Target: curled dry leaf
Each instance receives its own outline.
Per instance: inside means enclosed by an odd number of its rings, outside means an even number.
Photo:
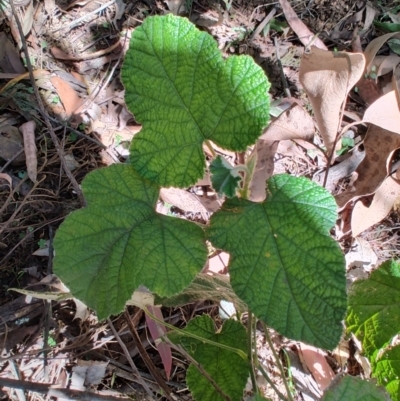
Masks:
[[[64,80],[58,76],[54,76],[49,79],[55,88],[60,98],[65,110],[67,117],[71,117],[74,112],[81,106],[82,102],[81,98],[80,98],[75,90]]]
[[[37,182],[37,150],[35,140],[35,133],[36,123],[32,120],[27,122],[20,126],[20,130],[23,135],[24,144],[24,148],[26,159],[27,173],[32,182]]]
[[[19,152],[23,150],[23,142],[21,134],[17,128],[11,125],[0,126],[0,157],[8,161],[13,159],[13,164],[22,164],[25,160],[25,155]],[[19,153],[20,153],[19,157],[14,157]]]
[[[358,53],[330,52],[319,49],[313,46],[310,53],[303,56],[300,67],[299,78],[310,100],[321,135],[325,143],[328,153],[332,151],[339,127],[339,122],[341,107],[351,89],[359,80],[364,72],[365,60],[363,55]]]
[[[146,313],[146,322],[148,326],[151,336],[155,342],[156,346],[161,358],[164,367],[167,380],[169,380],[171,374],[172,366],[172,354],[171,347],[165,342],[160,342],[159,339],[163,337],[167,333],[166,327],[162,324],[154,320]],[[164,321],[163,315],[160,306],[152,306],[148,305],[147,308],[159,321]]]
[[[335,374],[332,369],[327,362],[321,350],[311,346],[301,343],[300,342],[301,355],[308,369],[311,373],[318,384],[321,390],[323,391],[330,385],[331,381],[335,378]]]
[[[377,77],[384,75],[392,71],[400,62],[400,56],[393,54],[386,56],[376,56],[374,61],[374,65],[377,67],[376,74]]]
[[[183,189],[175,188],[162,188],[160,192],[160,196],[163,201],[169,204],[173,205],[186,212],[199,213],[206,221],[208,218],[208,213],[214,212],[220,208],[220,204],[217,200],[211,199],[206,199],[195,195]]]
[[[364,141],[365,156],[356,171],[357,175],[357,179],[352,186],[342,193],[336,196],[336,200],[340,209],[344,209],[349,201],[358,199],[360,197],[373,194],[380,186],[389,172],[389,165],[391,156],[396,149],[400,147],[400,135],[383,129],[375,125],[371,125],[368,130],[367,134]]]
[[[400,195],[400,182],[389,175],[375,193],[373,200],[370,206],[366,207],[361,200],[357,202],[353,209],[351,223],[353,236],[355,237],[367,229],[383,220],[390,212],[396,200]]]
[[[400,110],[399,106],[398,99],[394,90],[382,96],[370,105],[364,113],[363,122],[371,123],[389,131],[396,132],[394,133],[400,134]]]
[[[303,140],[312,140],[315,132],[314,124],[310,115],[299,105],[294,102],[291,107],[279,116],[276,120],[271,123],[257,142],[250,157],[257,157],[256,165],[252,179],[249,186],[250,194],[249,199],[255,202],[259,202],[264,200],[266,196],[266,182],[268,178],[272,176],[274,169],[274,157],[278,147],[279,141],[284,140],[302,139]]]
[[[287,21],[292,29],[296,34],[304,46],[309,46],[312,44],[320,49],[327,50],[327,48],[321,40],[314,34],[313,34],[297,15],[287,0],[280,0],[280,3]]]
[[[9,174],[4,173],[0,173],[0,190],[2,186],[2,181],[7,181],[7,182],[11,191],[12,187],[12,179]]]
[[[19,54],[16,48],[12,42],[8,38],[6,33],[0,31],[0,43],[2,44],[0,47],[0,68],[3,73],[13,73],[22,74],[26,71],[19,56]]]
[[[376,55],[379,50],[387,41],[393,37],[400,38],[400,34],[397,32],[393,32],[378,37],[370,42],[367,46],[364,51],[365,61],[366,72],[370,74],[373,64],[374,66],[374,60]]]

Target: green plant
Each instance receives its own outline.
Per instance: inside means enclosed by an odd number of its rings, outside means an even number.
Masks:
[[[134,33],[122,71],[122,79],[126,89],[126,103],[142,126],[141,132],[134,137],[130,150],[130,163],[115,165],[89,173],[81,185],[89,206],[70,214],[58,230],[54,242],[56,252],[54,271],[70,289],[71,293],[96,311],[100,319],[119,313],[140,285],[146,286],[166,306],[195,298],[226,299],[249,309],[247,331],[240,323],[230,320],[216,333],[213,323],[204,316],[191,321],[183,331],[165,324],[173,333],[168,337],[183,347],[192,360],[187,379],[196,400],[240,400],[246,379],[250,373],[257,399],[261,399],[256,385],[254,369],[258,368],[273,387],[271,381],[254,354],[253,315],[285,336],[328,349],[336,347],[342,333],[342,323],[347,307],[344,259],[339,247],[328,233],[336,221],[336,205],[332,196],[324,189],[306,179],[283,175],[273,176],[267,183],[267,199],[260,203],[252,202],[249,186],[254,168],[254,159],[250,159],[242,166],[233,166],[215,154],[213,144],[232,151],[243,152],[258,139],[269,120],[269,83],[262,70],[247,55],[223,59],[212,36],[198,30],[184,18],[169,16],[148,18]],[[160,187],[186,187],[195,184],[207,167],[203,146],[214,156],[210,164],[215,189],[228,197],[221,209],[212,216],[209,226],[205,229],[192,222],[155,213]],[[207,241],[231,253],[230,284],[200,274],[207,260]],[[349,379],[341,395],[354,390]],[[292,399],[288,386],[287,398],[276,389],[281,399]],[[235,363],[226,361],[234,357]],[[158,319],[145,309],[153,319]]]
[[[400,321],[400,263],[393,261],[387,261],[374,271],[368,279],[356,281],[351,288],[349,296],[349,308],[346,320],[347,331],[354,334],[361,342],[364,354],[371,361],[372,376],[376,378],[381,385],[385,386],[393,400],[400,400],[400,346],[398,340]]]

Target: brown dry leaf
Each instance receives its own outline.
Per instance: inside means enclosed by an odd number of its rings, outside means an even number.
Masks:
[[[368,275],[377,264],[378,258],[371,245],[366,239],[359,237],[352,242],[350,250],[346,253],[345,257],[346,263],[346,275],[347,279],[354,279],[354,270],[361,269],[361,271],[365,273],[366,277],[368,277]]]
[[[327,48],[321,40],[308,29],[306,25],[302,22],[293,9],[287,0],[279,0],[284,13],[286,19],[292,29],[296,34],[304,46],[309,46],[312,44],[320,49],[327,50]]]
[[[65,81],[61,78],[57,76],[54,76],[49,79],[55,88],[60,98],[65,110],[67,117],[71,117],[74,112],[80,107],[82,103],[82,99],[78,95],[76,91]]]
[[[37,150],[35,140],[35,132],[36,125],[35,121],[32,120],[27,122],[20,126],[20,130],[23,135],[24,145],[24,150],[26,158],[27,173],[32,182],[36,183],[37,179]]]
[[[273,175],[274,167],[274,157],[280,141],[270,141],[259,139],[254,148],[250,157],[256,157],[256,167],[251,181],[249,187],[249,193],[248,199],[254,202],[262,202],[266,197],[266,181]]]
[[[373,200],[370,206],[366,207],[361,200],[356,203],[353,209],[351,224],[353,237],[357,236],[364,231],[385,218],[390,212],[398,196],[400,196],[400,182],[389,175],[375,193]]]
[[[227,267],[229,263],[230,255],[225,252],[221,252],[216,255],[210,258],[209,258],[206,270],[207,272],[211,272],[217,274],[226,272]]]
[[[12,42],[8,38],[6,34],[0,31],[0,44],[1,42],[0,51],[0,68],[3,73],[13,73],[22,74],[26,71],[20,59],[19,54]]]
[[[348,360],[350,356],[349,345],[349,341],[342,338],[340,342],[336,348],[332,351],[333,356],[341,368],[343,369],[346,367]]]
[[[34,17],[33,1],[30,1],[24,12],[24,14],[22,20],[22,27],[23,33],[25,37],[28,36],[28,35],[32,28]]]
[[[202,203],[199,197],[183,189],[175,188],[162,188],[160,191],[160,196],[163,201],[169,204],[173,205],[186,212],[199,213],[206,221],[208,218],[208,213],[213,212],[219,209],[220,205],[217,200],[209,200],[209,203]]]
[[[371,123],[389,131],[396,132],[394,133],[400,134],[400,110],[397,97],[395,91],[393,90],[388,93],[382,96],[369,106],[365,112],[363,119],[363,122]]]
[[[376,56],[374,60],[374,64],[377,68],[376,74],[377,76],[378,77],[390,72],[400,63],[400,56],[393,54],[386,56]]]
[[[10,190],[12,189],[12,179],[9,174],[4,173],[0,173],[0,182],[4,180],[5,181],[7,181],[9,186]],[[0,187],[1,189],[1,184]]]
[[[100,384],[106,373],[108,362],[92,361],[78,360],[77,365],[72,368],[71,384],[70,382],[71,389],[80,390],[84,390],[87,386]]]
[[[321,350],[311,346],[301,343],[300,342],[301,355],[308,369],[311,373],[318,384],[321,390],[324,391],[335,377],[335,374],[330,366],[327,362]]]
[[[266,182],[268,178],[272,176],[274,169],[274,157],[281,140],[295,139],[312,140],[315,130],[313,121],[309,114],[300,106],[294,103],[291,107],[279,116],[276,120],[272,122],[257,142],[250,157],[257,157],[255,170],[249,186],[250,194],[249,199],[255,202],[259,202],[264,200],[266,196]]]
[[[134,136],[141,130],[142,126],[127,126],[123,129],[119,130],[116,125],[116,122],[106,123],[96,119],[97,120],[93,120],[88,128],[88,133],[96,132],[100,137],[103,144],[107,147],[115,147],[117,144],[117,142],[130,142]]]
[[[379,88],[377,84],[373,79],[369,78],[362,77],[357,83],[357,88],[358,92],[357,92],[361,98],[367,105],[371,105],[373,103],[382,96],[382,92]]]
[[[329,154],[333,149],[334,142],[338,132],[341,107],[351,89],[362,76],[364,70],[365,62],[364,56],[359,53],[330,52],[319,49],[313,46],[310,53],[303,56],[300,67],[299,78],[311,102],[318,126],[326,147]]]
[[[386,42],[388,40],[394,37],[400,38],[400,34],[397,32],[393,33],[390,33],[380,36],[369,43],[364,51],[366,72],[369,74],[371,71],[372,67],[374,64],[374,60],[376,55],[379,50]]]
[[[389,165],[391,156],[396,149],[400,147],[400,136],[397,134],[374,125],[371,125],[364,140],[365,157],[355,172],[358,174],[356,182],[344,192],[336,196],[337,203],[340,209],[344,208],[350,200],[355,200],[363,196],[370,195],[374,193],[380,186],[389,172]]]
[[[5,125],[0,127],[0,157],[6,160],[14,159],[13,164],[18,164],[23,163],[25,159],[25,155],[22,153],[16,158],[13,157],[23,149],[22,137],[18,129],[11,125]]]
[[[181,0],[165,0],[166,5],[167,3],[168,8],[172,14],[177,15],[184,13],[187,11],[186,2]]]

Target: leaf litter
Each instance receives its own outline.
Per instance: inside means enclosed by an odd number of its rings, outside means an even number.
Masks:
[[[277,51],[273,38],[277,40],[284,73],[294,81],[287,84],[299,102],[274,120],[252,151],[257,162],[253,193],[257,200],[265,197],[265,188],[260,183],[273,174],[285,171],[293,174],[322,177],[315,180],[322,184],[327,164],[327,155],[347,123],[354,124],[344,115],[340,121],[341,111],[355,113],[363,122],[351,127],[361,142],[350,151],[351,157],[333,156],[334,164],[329,166],[327,186],[343,207],[343,216],[349,213],[349,232],[343,241],[355,244],[369,237],[382,258],[386,242],[395,250],[398,221],[392,209],[396,207],[398,184],[396,169],[398,142],[398,93],[395,80],[400,76],[398,57],[388,52],[386,42],[397,34],[380,35],[367,46],[366,31],[371,32],[371,17],[377,10],[370,6],[349,8],[347,2],[335,1],[329,9],[320,4],[303,8],[288,9],[288,2],[282,0],[283,12],[292,30],[275,31],[273,25],[281,16],[267,24],[251,42],[247,42],[248,34],[263,22],[271,11],[267,6],[253,7],[241,0],[232,4],[231,17],[219,22],[221,14],[204,6],[194,10],[200,14],[210,11],[214,19],[207,28],[216,35],[221,49],[227,54],[265,55],[259,60],[273,83],[272,94],[282,96],[284,87],[277,64],[266,56],[276,57]],[[30,37],[31,51],[35,58],[37,82],[56,120],[66,153],[74,163],[69,166],[79,181],[90,171],[102,165],[124,160],[126,156],[119,146],[130,141],[141,129],[132,116],[124,115],[123,90],[117,78],[116,69],[128,41],[114,36],[117,31],[130,31],[141,23],[147,14],[168,11],[164,4],[151,5],[146,2],[128,6],[121,2],[75,2],[62,9],[52,1],[42,3],[30,2],[22,14],[24,31]],[[79,207],[67,177],[61,171],[57,155],[42,130],[36,130],[33,143],[37,149],[37,163],[33,159],[34,147],[27,151],[28,157],[24,157],[22,138],[12,141],[14,147],[0,146],[0,151],[9,150],[0,168],[5,186],[0,187],[2,218],[0,251],[1,263],[5,268],[1,274],[2,282],[13,283],[12,275],[27,267],[39,266],[39,278],[46,276],[48,256],[33,255],[40,240],[52,240],[48,228],[62,220],[69,211]],[[49,352],[59,356],[69,355],[74,366],[79,366],[79,356],[97,347],[97,358],[104,358],[106,346],[111,359],[119,360],[119,350],[110,331],[92,317],[87,318],[82,307],[78,308],[65,299],[54,306],[54,318],[68,325],[62,335],[57,329],[52,333],[57,345]],[[345,24],[354,23],[364,24],[360,33],[366,64],[365,70],[360,53],[338,57],[329,52],[318,53],[317,64],[326,58],[331,62],[341,61],[340,67],[329,67],[329,78],[324,77],[329,91],[306,84],[319,82],[320,69],[302,66],[300,76],[311,74],[302,88],[299,83],[298,62],[304,47],[292,42],[297,36],[304,46],[319,43],[323,49],[330,45],[329,38],[313,35],[324,25],[335,40],[344,41],[347,33],[329,25],[329,15],[338,15],[339,9],[343,9]],[[21,75],[26,71],[18,49],[21,39],[15,29],[9,34],[1,34],[7,46],[1,49],[0,121],[2,133],[11,128],[17,129],[25,121],[37,118],[33,97],[26,91],[25,98],[14,97],[5,86],[7,79],[18,77],[16,83],[25,85]],[[159,202],[174,205],[173,213],[182,218],[206,222],[221,202],[205,180],[187,191],[170,192]],[[16,339],[9,350],[20,353],[42,349],[40,329],[33,317],[38,312],[27,305],[26,322],[21,325],[11,311],[11,296],[2,292],[2,316],[8,316],[7,323]],[[180,322],[206,308],[216,320],[219,312],[209,304],[197,300],[198,304],[169,310]],[[28,380],[44,381],[44,372],[40,361],[27,363],[19,359],[19,368]],[[63,383],[62,372],[68,372],[67,364],[48,359],[49,373],[54,382]],[[104,361],[100,377],[107,382],[107,372],[113,371],[120,383],[130,382],[122,373]],[[372,95],[361,96],[367,104],[356,102],[357,93],[349,90],[355,85],[360,87],[360,93],[368,87]],[[22,288],[37,280],[32,274],[26,272],[19,284]],[[226,271],[227,259],[219,268],[215,258],[210,258],[210,270]],[[239,155],[219,149],[220,153],[236,165]],[[309,94],[315,117],[310,117],[308,99],[300,94],[303,89]],[[364,266],[374,259],[364,253],[354,259],[361,259]],[[291,344],[276,338],[276,347],[290,348]],[[73,115],[76,120],[66,129],[63,120]],[[369,228],[389,215],[378,231]],[[384,88],[378,78],[392,75]],[[175,380],[181,383],[183,371],[178,369]],[[87,139],[88,135],[103,143],[102,147]],[[124,328],[124,321],[120,316],[116,323]],[[21,308],[25,301],[15,296]],[[79,308],[81,319],[73,320]],[[3,26],[9,25],[9,19],[2,19]],[[259,353],[265,352],[265,346],[260,344]],[[8,140],[9,136],[1,134],[0,140]],[[29,336],[28,342],[23,342],[24,334]],[[14,221],[20,221],[19,226],[15,230]],[[314,53],[304,55],[303,62]],[[332,75],[341,78],[331,82]],[[52,75],[39,72],[43,68]],[[374,218],[364,218],[366,213]],[[362,74],[369,74],[366,81]],[[157,361],[157,353],[151,355]]]

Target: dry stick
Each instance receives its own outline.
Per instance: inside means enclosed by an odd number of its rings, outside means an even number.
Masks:
[[[284,89],[285,94],[287,97],[291,97],[291,93],[288,85],[286,77],[284,73],[282,63],[280,57],[279,50],[279,46],[276,37],[274,37],[274,43],[276,50],[276,54],[277,62],[279,66],[281,78]]]
[[[135,328],[131,320],[131,317],[127,310],[125,310],[124,315],[130,329],[132,336],[134,342],[137,348],[139,353],[147,367],[157,383],[165,393],[164,395],[169,401],[174,401],[173,397],[171,397],[171,390],[168,386],[156,367],[154,365],[145,349]]]
[[[38,227],[32,231],[27,233],[9,252],[5,255],[3,259],[0,260],[0,265],[1,266],[9,259],[15,250],[16,249],[25,241],[31,237],[36,231],[40,230],[47,225],[47,224],[56,222],[65,218],[64,214],[63,216],[59,217],[56,218],[46,222]],[[1,271],[3,269],[0,267]],[[1,363],[1,359],[0,357],[0,361]]]
[[[57,397],[70,400],[87,401],[131,401],[131,398],[121,397],[105,396],[86,391],[71,390],[64,388],[56,388],[51,384],[28,382],[30,381],[11,379],[0,377],[0,387],[6,387],[45,394],[49,397]]]
[[[254,39],[264,28],[271,20],[277,11],[276,8],[273,8],[270,12],[258,26],[252,34],[249,39],[249,40],[251,43]]]
[[[45,109],[43,103],[42,99],[37,86],[33,73],[32,65],[30,61],[30,57],[26,41],[23,33],[23,29],[14,5],[13,0],[9,0],[9,4],[11,5],[13,15],[15,19],[21,39],[22,46],[24,53],[31,83],[35,94],[36,100],[38,103],[39,111],[43,118],[45,122],[46,126],[49,131],[52,140],[54,144],[64,170],[70,181],[79,199],[82,206],[86,206],[86,202],[83,196],[82,190],[80,188],[75,178],[72,174],[67,164],[63,154],[63,150],[60,145],[59,141],[49,120]]]
[[[149,399],[154,399],[154,395],[144,380],[141,376],[135,364],[134,363],[126,346],[121,339],[114,326],[110,318],[107,318],[107,322],[113,332],[114,335],[122,349],[132,369],[137,376],[139,382],[147,393],[151,398]]]
[[[58,31],[66,29],[70,29],[74,27],[85,20],[86,18],[90,16],[98,13],[115,3],[116,0],[111,0],[109,2],[90,12],[85,14],[84,16],[77,19],[73,21],[66,26],[64,26],[53,31],[51,32],[54,33]]]
[[[2,225],[0,230],[0,234],[4,232],[8,227],[19,212],[25,204],[25,203],[29,198],[41,182],[44,181],[45,177],[42,180],[35,182],[34,185],[27,195],[25,196],[23,201],[20,204],[15,210],[9,219],[3,224]],[[7,206],[9,202],[8,203],[8,198],[5,204],[0,210],[0,214],[4,211],[5,207],[4,206]],[[22,183],[22,179],[21,181],[20,185]]]
[[[46,300],[45,305],[45,321],[43,347],[43,355],[44,377],[47,382],[48,380],[48,352],[46,348],[48,344],[50,327],[50,322],[52,314],[52,307],[51,300]],[[49,226],[49,242],[48,249],[49,253],[48,258],[47,273],[48,275],[52,273],[53,251],[53,230],[51,226]]]

